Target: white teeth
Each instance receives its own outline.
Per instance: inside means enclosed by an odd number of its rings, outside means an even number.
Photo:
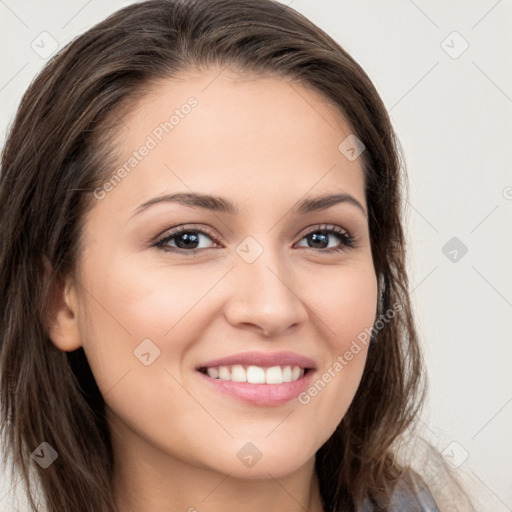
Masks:
[[[214,378],[218,378],[219,376],[219,372],[218,368],[212,367],[207,369],[207,374],[208,372],[209,377]]]
[[[246,382],[247,380],[247,376],[246,371],[243,366],[239,365],[235,365],[232,367],[231,374],[231,380],[235,382]]]
[[[220,366],[219,369],[219,379],[222,380],[230,380],[230,372],[227,366]]]
[[[265,371],[263,368],[255,366],[249,366],[247,369],[247,382],[255,384],[264,384],[265,382]]]
[[[282,371],[280,366],[273,366],[275,367],[271,367],[266,370],[266,383],[269,384],[279,384],[283,383],[283,378]]]
[[[277,366],[266,368],[252,365],[245,367],[242,365],[235,365],[231,366],[223,366],[207,368],[207,373],[209,377],[222,380],[230,380],[234,382],[246,382],[254,384],[279,384],[296,381],[304,375],[305,370],[297,366]]]

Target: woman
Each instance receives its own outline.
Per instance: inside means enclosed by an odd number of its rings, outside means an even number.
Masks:
[[[152,1],[126,7],[80,36],[54,57],[26,92],[4,149],[0,189],[1,227],[1,379],[2,429],[8,454],[24,478],[33,510],[40,510],[29,490],[29,471],[36,470],[48,511],[279,510],[337,511],[440,510],[424,478],[400,457],[400,444],[415,424],[425,391],[422,359],[409,301],[401,213],[401,174],[397,144],[385,107],[364,71],[336,42],[294,10],[270,0]]]

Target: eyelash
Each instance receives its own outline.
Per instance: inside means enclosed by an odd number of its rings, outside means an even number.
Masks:
[[[209,228],[195,229],[191,227],[184,227],[175,230],[153,244],[153,246],[166,252],[177,253],[182,254],[193,255],[210,248],[197,248],[188,250],[171,247],[166,245],[169,241],[184,233],[193,233],[207,235],[216,243],[215,235]],[[351,249],[356,247],[356,239],[345,230],[335,225],[322,225],[303,234],[301,240],[314,233],[333,234],[337,236],[341,243],[338,247],[326,249],[316,249],[322,252],[330,254]],[[316,250],[313,247],[306,247],[306,249]]]

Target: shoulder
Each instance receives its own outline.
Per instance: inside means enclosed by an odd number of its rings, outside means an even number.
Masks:
[[[393,491],[389,512],[440,512],[438,507],[427,485],[421,477],[416,473],[409,471],[397,482]],[[363,505],[361,512],[375,512],[376,510],[372,504],[367,500]]]
[[[390,511],[395,512],[401,511],[404,512],[439,512],[438,507],[427,485],[421,477],[414,473],[409,473],[407,477],[398,481],[392,496]]]

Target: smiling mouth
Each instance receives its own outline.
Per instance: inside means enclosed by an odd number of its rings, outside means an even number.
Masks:
[[[294,365],[281,365],[269,367],[265,367],[252,365],[238,365],[225,365],[199,368],[198,370],[209,377],[216,380],[246,383],[253,384],[268,384],[272,385],[293,382],[297,381],[309,372],[311,368],[304,368]]]

